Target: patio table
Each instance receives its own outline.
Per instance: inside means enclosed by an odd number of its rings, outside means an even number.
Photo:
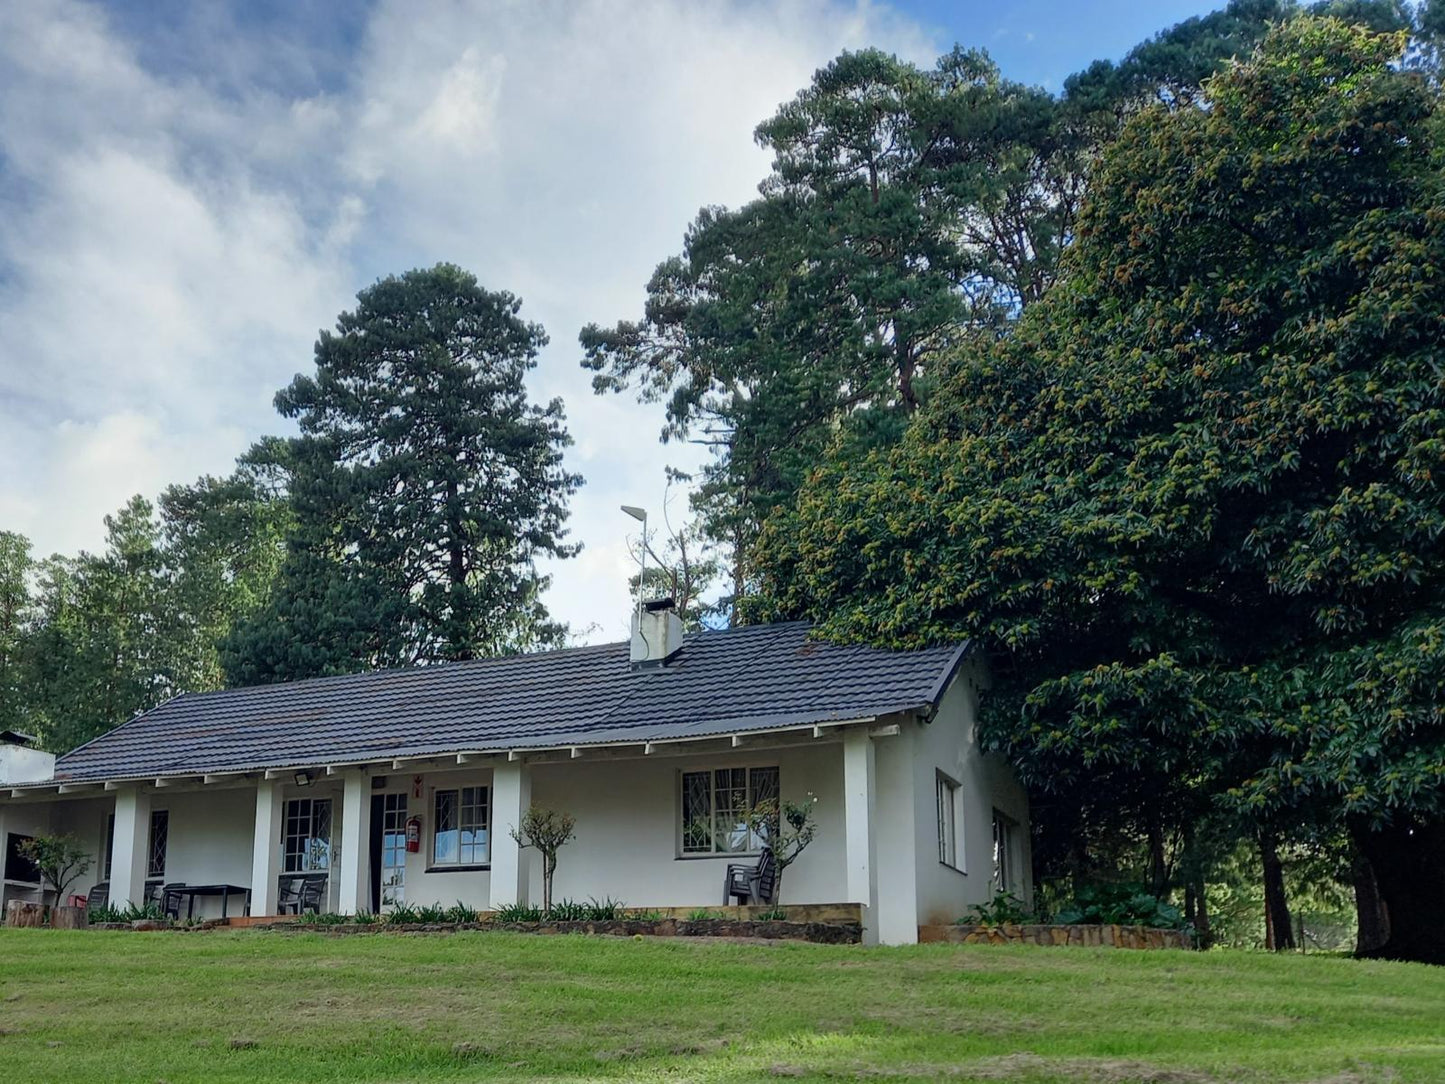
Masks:
[[[229,884],[211,884],[209,885],[180,885],[167,889],[169,894],[188,898],[187,915],[188,921],[194,917],[194,907],[197,897],[220,896],[222,900],[222,918],[228,917],[229,898],[233,895],[243,896],[245,903],[245,913],[249,914],[251,891],[249,887]]]

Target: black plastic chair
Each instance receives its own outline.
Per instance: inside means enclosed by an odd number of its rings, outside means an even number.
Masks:
[[[277,910],[277,915],[294,914],[300,914],[300,906],[302,889],[306,879],[303,875],[290,874],[281,876],[278,883]]]
[[[320,913],[328,884],[327,875],[305,877],[301,886],[298,903],[298,914],[315,913]]]
[[[172,882],[163,886],[160,892],[160,907],[165,916],[172,919],[179,920],[179,912],[181,904],[182,894],[175,890],[186,887],[185,882]]]
[[[88,911],[96,911],[108,908],[110,895],[110,886],[108,881],[101,881],[92,887],[86,897],[86,906]]]
[[[755,865],[729,864],[725,878],[724,905],[731,904],[735,898],[743,904],[772,904],[777,882],[776,859],[770,849],[764,849]]]

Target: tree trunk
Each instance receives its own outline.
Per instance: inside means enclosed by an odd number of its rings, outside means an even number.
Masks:
[[[1445,900],[1445,821],[1411,822],[1402,820],[1383,830],[1371,831],[1365,824],[1351,823],[1351,835],[1372,870],[1386,920],[1385,941],[1372,948],[1362,948],[1360,955],[1445,965],[1445,926],[1440,917],[1441,900]]]
[[[1367,955],[1376,951],[1389,941],[1389,920],[1371,865],[1358,851],[1352,860],[1351,869],[1357,913],[1357,928],[1356,951],[1358,955]]]
[[[42,904],[16,900],[11,900],[6,904],[5,923],[6,927],[25,928],[39,928],[43,925],[44,909]]]
[[[66,906],[57,906],[51,909],[51,924],[53,928],[62,929],[81,929],[88,927],[88,912],[86,907]]]
[[[1169,889],[1169,874],[1165,846],[1165,834],[1157,816],[1151,814],[1147,831],[1148,846],[1150,891],[1156,898],[1163,899],[1167,896]]]
[[[557,863],[556,855],[544,855],[543,912],[550,912],[552,908],[552,895],[553,877]]]
[[[1276,952],[1295,948],[1291,917],[1289,912],[1282,866],[1277,849],[1277,840],[1271,831],[1260,831],[1259,842],[1263,871],[1263,884],[1265,900],[1266,935],[1266,948]]]

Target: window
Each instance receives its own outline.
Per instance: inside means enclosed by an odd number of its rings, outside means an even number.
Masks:
[[[168,811],[160,810],[151,812],[147,856],[146,879],[165,878],[168,852]],[[115,816],[112,812],[107,817],[104,846],[101,857],[101,880],[108,882],[112,876],[112,862],[115,839]]]
[[[287,873],[324,872],[330,870],[332,847],[332,799],[293,799],[286,803],[283,831],[283,870]]]
[[[435,813],[433,843],[433,864],[439,866],[471,866],[488,864],[490,859],[488,826],[489,816],[488,788],[483,786],[435,791]]]
[[[381,796],[381,865],[380,874],[381,894],[380,903],[383,908],[403,905],[405,901],[405,880],[407,857],[405,846],[405,823],[407,819],[407,795],[403,793],[388,793]]]
[[[147,878],[165,878],[168,847],[168,811],[152,811],[150,818],[150,828],[147,869]]]
[[[102,859],[102,873],[101,880],[108,882],[111,880],[112,862],[115,834],[115,817],[113,813],[108,815],[105,836],[105,841]]]
[[[1010,818],[995,808],[993,817],[994,883],[999,891],[1014,892],[1016,888],[1015,849],[1016,823]]]
[[[961,871],[965,870],[965,859],[959,829],[962,820],[961,809],[961,785],[941,772],[936,775],[936,806],[939,854],[939,862]]]
[[[759,834],[749,829],[745,814],[763,800],[777,800],[779,796],[779,769],[775,767],[758,768],[724,768],[707,771],[683,772],[681,776],[681,854],[689,855],[755,853],[761,850],[764,842]]]

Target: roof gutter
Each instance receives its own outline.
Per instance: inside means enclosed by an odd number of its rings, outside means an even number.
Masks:
[[[434,752],[401,757],[379,757],[333,761],[323,759],[279,765],[234,768],[76,780],[56,779],[8,787],[8,796],[13,799],[50,793],[65,794],[90,791],[113,791],[126,786],[151,785],[161,789],[179,782],[195,780],[207,785],[259,775],[266,780],[282,779],[303,770],[324,769],[327,775],[340,775],[347,770],[385,765],[398,772],[410,765],[454,759],[456,766],[502,759],[513,762],[537,755],[566,754],[569,759],[580,759],[589,750],[640,748],[646,757],[660,747],[711,741],[730,741],[732,748],[742,747],[757,739],[775,735],[809,732],[814,739],[823,739],[835,730],[878,723],[877,714],[824,722],[791,724],[775,727],[664,738],[582,742],[517,747]],[[898,724],[874,727],[873,736],[880,738],[899,734]],[[930,705],[919,711],[919,715],[934,710]],[[0,788],[1,797],[7,788]]]

